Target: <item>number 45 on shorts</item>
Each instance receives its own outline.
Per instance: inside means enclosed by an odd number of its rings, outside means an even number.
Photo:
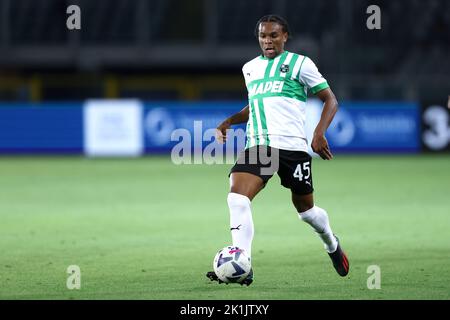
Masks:
[[[294,172],[293,176],[299,180],[299,181],[303,181],[303,179],[307,180],[310,176],[310,162],[308,161],[309,162],[305,162],[302,164],[298,164]]]

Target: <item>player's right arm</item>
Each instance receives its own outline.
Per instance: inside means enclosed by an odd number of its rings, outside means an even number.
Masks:
[[[216,138],[219,142],[224,143],[226,140],[226,130],[228,129],[233,125],[247,122],[249,117],[249,106],[247,105],[239,112],[231,116],[222,122],[216,129]]]

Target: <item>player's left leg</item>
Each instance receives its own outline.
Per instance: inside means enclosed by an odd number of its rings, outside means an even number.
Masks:
[[[319,207],[314,205],[314,201],[312,193],[305,195],[299,195],[292,192],[292,201],[298,213],[300,219],[310,225],[314,229],[321,239],[323,241],[325,249],[330,253],[335,251],[337,247],[337,241],[334,236],[330,225],[328,216],[327,212],[323,209]]]
[[[341,248],[338,240],[331,229],[327,212],[314,204],[312,172],[312,158],[308,153],[301,151],[294,151],[280,150],[280,164],[278,172],[283,186],[290,189],[292,193],[292,201],[296,209],[301,220],[309,224],[316,232],[322,240],[335,268],[339,275],[343,276],[347,275],[349,268],[348,260]]]
[[[349,266],[348,258],[341,248],[338,238],[334,234],[331,228],[327,212],[323,209],[314,205],[313,193],[302,195],[296,194],[292,191],[292,201],[297,210],[300,219],[310,225],[314,229],[321,239],[327,252],[331,259],[335,268],[339,275],[344,276],[348,274]]]

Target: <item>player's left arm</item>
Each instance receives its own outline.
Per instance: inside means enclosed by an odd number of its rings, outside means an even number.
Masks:
[[[324,102],[321,117],[319,122],[314,131],[313,137],[311,145],[313,151],[321,156],[322,159],[327,160],[331,160],[333,157],[326,138],[325,133],[332,121],[338,109],[338,103],[336,98],[334,94],[330,88],[326,88],[316,93],[316,96],[320,98]]]

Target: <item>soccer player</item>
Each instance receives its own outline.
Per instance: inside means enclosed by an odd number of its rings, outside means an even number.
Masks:
[[[309,90],[324,102],[320,120],[315,129],[311,144],[312,150],[325,160],[331,160],[333,156],[325,137],[325,133],[337,111],[338,103],[327,82],[311,59],[305,56],[288,51],[284,48],[290,34],[287,22],[277,15],[266,15],[258,21],[254,32],[258,39],[262,54],[245,64],[242,69],[248,91],[249,102],[247,106],[221,123],[217,129],[217,139],[222,142],[226,141],[227,129],[236,124],[247,122],[247,142],[245,150],[240,154],[236,163],[230,171],[230,191],[227,199],[230,215],[230,223],[233,245],[242,249],[251,258],[251,248],[254,232],[251,208],[251,202],[276,171],[283,186],[291,190],[293,204],[300,219],[310,225],[322,241],[335,269],[340,276],[346,276],[349,271],[349,262],[337,238],[331,229],[327,212],[314,204],[312,173],[311,167],[312,159],[307,152],[307,140],[305,132],[305,120],[307,92]],[[241,284],[251,285],[253,279],[253,270]],[[207,277],[213,281],[221,282],[213,271],[207,273]]]

